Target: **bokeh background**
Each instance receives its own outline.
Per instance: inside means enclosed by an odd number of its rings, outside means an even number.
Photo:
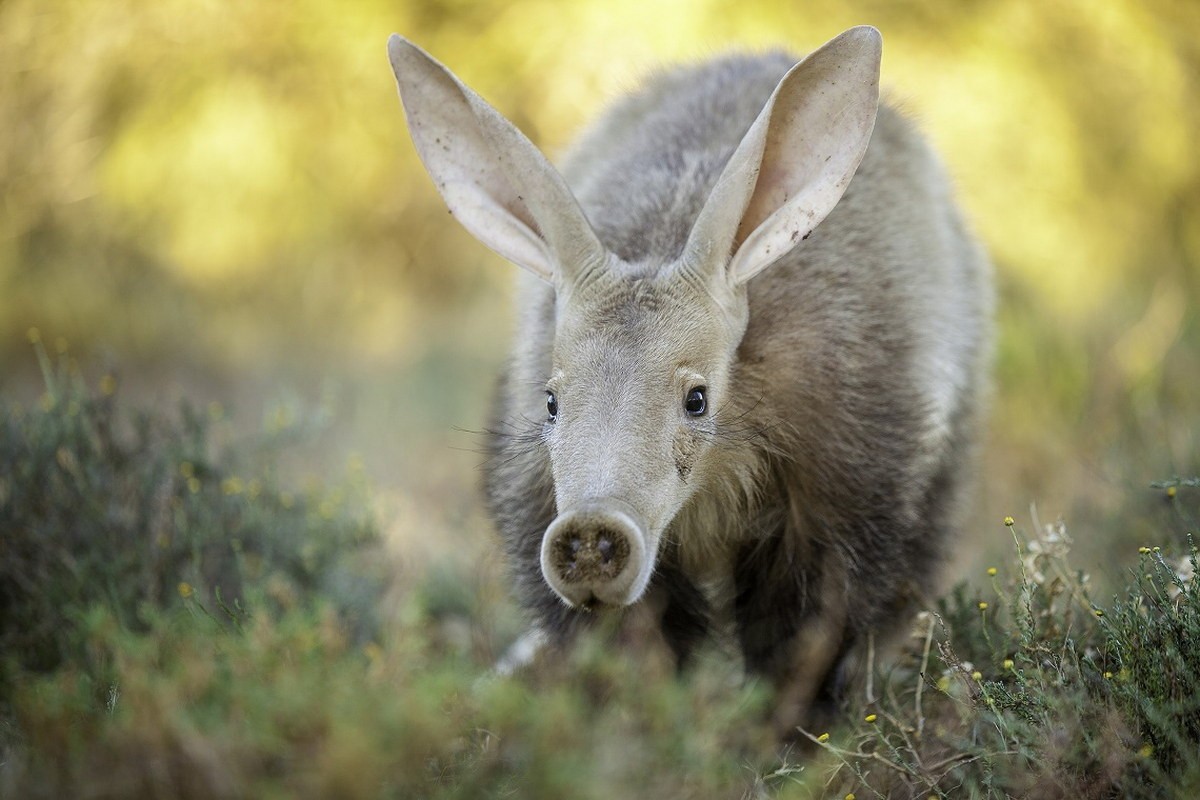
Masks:
[[[1077,539],[1076,562],[1105,574],[1137,554],[1122,543],[1153,535],[1165,505],[1151,481],[1200,472],[1200,316],[1200,102],[1200,5],[1193,0],[846,2],[575,0],[345,0],[338,2],[251,0],[2,0],[0,6],[0,391],[6,401],[36,398],[41,388],[29,330],[76,362],[89,381],[113,374],[124,402],[169,410],[184,398],[221,418],[233,436],[263,428],[307,430],[293,466],[301,480],[317,480],[353,465],[370,475],[383,518],[405,554],[488,553],[489,527],[478,509],[478,435],[511,329],[511,268],[476,243],[448,217],[409,144],[383,45],[389,33],[401,31],[446,63],[554,156],[590,116],[656,66],[737,48],[809,50],[852,24],[873,23],[885,34],[883,81],[892,99],[917,120],[949,164],[963,204],[996,262],[999,299],[994,401],[979,503],[954,570],[966,572],[1012,542],[999,519],[1064,516]]]

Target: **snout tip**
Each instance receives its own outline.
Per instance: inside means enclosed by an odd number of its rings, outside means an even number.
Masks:
[[[548,528],[542,541],[541,564],[543,575],[550,587],[569,605],[588,611],[604,606],[624,606],[636,601],[644,590],[652,564],[647,565],[648,551],[644,529],[629,514],[613,504],[591,504],[561,514]]]

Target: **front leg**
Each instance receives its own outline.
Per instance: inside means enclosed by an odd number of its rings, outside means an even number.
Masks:
[[[795,738],[797,725],[812,725],[815,719],[831,715],[840,699],[842,663],[854,640],[849,631],[843,575],[831,559],[821,559],[813,547],[804,549],[778,535],[746,545],[739,553],[735,568],[735,615],[738,637],[748,673],[761,675],[771,682],[775,695],[771,715],[772,724],[781,738]]]
[[[660,607],[659,624],[663,638],[675,657],[677,671],[682,672],[687,668],[696,649],[708,636],[710,628],[710,610],[709,603],[703,592],[676,567],[667,566],[665,557],[651,584],[651,594],[659,598]]]

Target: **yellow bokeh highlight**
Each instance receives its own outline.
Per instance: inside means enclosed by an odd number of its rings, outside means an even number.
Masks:
[[[731,49],[811,48],[853,23],[876,23],[885,36],[883,85],[929,134],[950,166],[971,217],[998,261],[1066,321],[1077,323],[1121,293],[1123,266],[1138,255],[1172,191],[1196,179],[1194,79],[1173,32],[1200,29],[1200,14],[1190,2],[1046,3],[1018,0],[962,8],[950,2],[897,10],[869,3],[788,3],[601,0],[421,4],[373,2],[277,4],[259,0],[236,4],[174,0],[153,4],[124,0],[101,4],[14,0],[0,9],[0,47],[9,63],[0,80],[0,112],[13,121],[0,171],[12,191],[0,242],[35,229],[38,209],[87,202],[108,233],[133,244],[160,270],[202,291],[224,293],[249,283],[303,277],[307,258],[321,259],[341,282],[313,300],[342,293],[361,319],[361,341],[386,354],[385,342],[407,343],[413,308],[402,301],[383,301],[372,280],[392,263],[413,274],[434,274],[489,259],[446,221],[430,230],[440,205],[406,141],[382,45],[393,29],[408,34],[450,65],[553,154],[560,152],[585,121],[649,70]],[[1135,341],[1116,354],[1127,370],[1144,372],[1149,355],[1128,355]],[[1179,235],[1198,247],[1200,225],[1192,219]],[[1152,352],[1166,341],[1162,330],[1147,333]],[[387,248],[374,249],[390,228],[398,232]],[[65,58],[61,42],[78,43]],[[354,245],[339,253],[342,236]]]
[[[993,456],[985,521],[1032,497],[1058,508],[1077,496],[1103,510],[1108,492],[1079,466],[1104,463],[1123,429],[1137,425],[1150,457],[1112,457],[1112,463],[1153,463],[1152,474],[1185,462],[1190,443],[1172,414],[1200,390],[1200,330],[1195,321],[1200,269],[1200,104],[1195,103],[1200,5],[1192,0],[930,2],[920,3],[748,0],[348,0],[344,3],[194,0],[5,0],[0,9],[0,309],[1,353],[36,383],[38,369],[30,342],[52,357],[61,338],[84,367],[119,370],[122,401],[162,378],[164,365],[196,379],[182,384],[201,408],[231,385],[278,386],[284,373],[306,387],[317,374],[361,386],[360,439],[374,479],[379,463],[448,461],[438,435],[454,427],[478,429],[512,328],[509,288],[516,271],[473,240],[447,213],[408,139],[384,45],[393,30],[429,49],[557,160],[589,120],[652,70],[733,50],[809,50],[853,24],[873,23],[884,33],[883,93],[916,122],[944,161],[967,217],[996,263],[999,292]],[[272,433],[291,433],[305,422],[285,408],[263,420]],[[211,414],[223,430],[256,405],[231,403]],[[191,495],[220,484],[180,475]],[[331,507],[297,496],[289,500],[320,515]],[[117,379],[105,375],[96,384],[102,396],[116,392]],[[1180,442],[1169,460],[1160,439]],[[400,471],[424,475],[424,463]]]
[[[162,247],[168,263],[199,284],[232,279],[249,269],[264,267],[291,226],[275,214],[263,218],[262,211],[271,208],[288,180],[287,150],[280,129],[287,121],[279,119],[259,86],[248,80],[235,78],[188,100],[180,111],[187,116],[188,125],[173,124],[161,118],[159,109],[150,109],[145,118],[133,122],[116,143],[107,161],[103,185],[109,200],[120,205],[120,214],[136,215],[149,208],[170,217],[172,223],[162,229]]]

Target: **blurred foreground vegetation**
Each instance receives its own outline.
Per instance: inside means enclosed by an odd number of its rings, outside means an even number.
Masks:
[[[843,721],[829,731],[804,731],[799,746],[782,748],[771,739],[764,688],[740,678],[727,655],[712,651],[682,680],[667,657],[617,624],[586,637],[568,653],[507,678],[490,672],[497,653],[521,628],[497,581],[444,555],[416,571],[387,559],[355,474],[336,486],[294,492],[274,480],[274,450],[257,442],[218,448],[210,415],[187,410],[169,417],[130,414],[116,403],[111,378],[90,389],[63,360],[54,368],[39,347],[49,383],[40,404],[0,411],[0,453],[12,467],[0,479],[0,794],[6,797],[615,797],[1193,797],[1200,788],[1200,589],[1194,538],[1200,506],[1200,479],[1167,481],[1156,489],[1174,521],[1140,547],[1136,566],[1115,598],[1100,594],[1068,561],[1071,540],[1062,522],[1025,531],[1010,518],[994,527],[1012,538],[1011,556],[973,588],[962,584],[917,619],[897,658],[873,664],[870,684],[852,691]]]

